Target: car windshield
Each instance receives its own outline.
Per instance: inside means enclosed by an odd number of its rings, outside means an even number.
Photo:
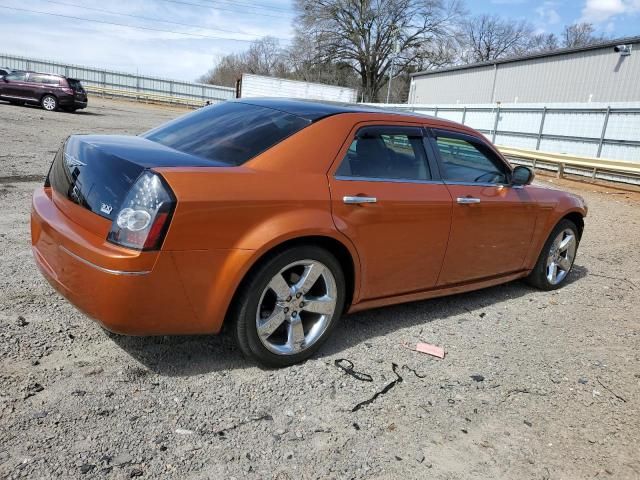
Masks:
[[[231,165],[239,165],[258,155],[311,123],[309,120],[278,110],[236,102],[228,102],[200,109],[157,128],[143,135],[146,138],[182,152]]]

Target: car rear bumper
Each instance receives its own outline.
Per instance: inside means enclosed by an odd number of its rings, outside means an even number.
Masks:
[[[82,109],[86,108],[88,104],[88,100],[84,100],[78,99],[72,96],[60,96],[58,101],[60,106],[68,108],[72,107],[75,109]]]
[[[34,193],[31,217],[32,248],[35,261],[39,269],[52,286],[79,309],[109,330],[120,334],[143,335],[212,333],[219,329],[224,315],[219,315],[219,326],[206,316],[206,291],[189,283],[189,287],[202,296],[187,295],[183,281],[186,276],[184,271],[180,271],[178,264],[187,258],[187,266],[194,264],[203,264],[205,259],[166,252],[136,252],[113,245],[73,221],[60,210],[52,199],[50,189],[40,188]],[[197,312],[193,307],[193,300],[205,305]]]

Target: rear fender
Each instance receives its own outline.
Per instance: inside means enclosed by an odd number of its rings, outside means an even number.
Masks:
[[[173,251],[180,266],[182,279],[196,309],[198,305],[203,305],[203,309],[197,313],[212,322],[211,331],[216,334],[221,328],[236,291],[247,274],[266,254],[286,242],[307,237],[326,237],[340,242],[350,253],[354,266],[354,303],[358,297],[360,288],[360,262],[355,248],[348,238],[335,230],[330,213],[324,210],[301,209],[281,213],[263,221],[250,230],[230,249],[203,252]]]

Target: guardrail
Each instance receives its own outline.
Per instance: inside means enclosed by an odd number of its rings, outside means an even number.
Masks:
[[[121,89],[105,88],[92,85],[85,85],[85,90],[90,94],[113,98],[116,97],[133,99],[137,101],[144,101],[148,103],[157,103],[175,105],[179,105],[189,107],[200,107],[206,104],[206,101],[174,96],[134,91]],[[219,103],[223,100],[210,100],[211,103]]]
[[[558,178],[562,178],[567,173],[591,177],[592,181],[598,178],[640,185],[640,163],[638,162],[579,156],[557,153],[530,150],[496,145],[501,153],[516,163],[524,163],[518,160],[528,160],[533,168],[539,168],[555,170]]]

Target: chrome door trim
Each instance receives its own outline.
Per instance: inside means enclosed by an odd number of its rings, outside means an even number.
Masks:
[[[470,186],[493,187],[511,187],[511,184],[501,183],[478,182],[453,181],[449,181],[445,180],[444,183],[447,185],[453,185]]]
[[[445,183],[440,180],[426,180],[408,179],[390,178],[370,177],[366,177],[348,176],[340,175],[338,176],[334,176],[335,180],[348,181],[380,182],[399,183],[429,184],[439,184],[441,185]]]

